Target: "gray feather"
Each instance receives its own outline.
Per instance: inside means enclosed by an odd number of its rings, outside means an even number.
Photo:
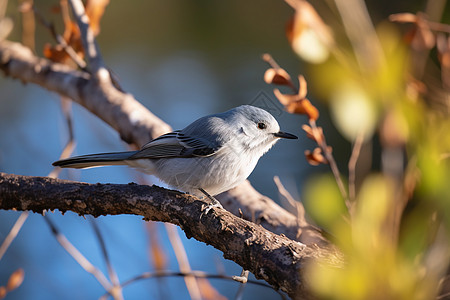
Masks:
[[[99,166],[112,165],[125,165],[127,164],[123,161],[128,159],[139,151],[128,151],[126,152],[121,152],[107,153],[78,156],[70,158],[57,161],[52,164],[54,166],[58,166],[64,168],[87,168]]]

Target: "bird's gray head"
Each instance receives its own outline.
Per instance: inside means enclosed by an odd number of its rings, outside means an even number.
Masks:
[[[280,138],[297,139],[297,137],[291,134],[280,131],[280,126],[274,117],[266,111],[260,108],[248,105],[243,105],[223,113],[227,115],[227,123],[232,125],[237,138],[233,140],[240,144],[242,148],[241,150],[256,151],[261,155],[268,151]]]

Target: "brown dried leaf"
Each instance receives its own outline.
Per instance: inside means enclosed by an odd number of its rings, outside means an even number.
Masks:
[[[0,299],[2,299],[6,297],[7,293],[7,291],[6,287],[2,286],[0,286]]]
[[[269,84],[289,85],[290,79],[291,79],[289,75],[284,69],[280,68],[276,69],[272,68],[268,68],[270,69],[267,69],[264,75],[264,81]]]
[[[6,288],[8,292],[13,290],[19,287],[22,283],[24,279],[24,270],[20,268],[11,274],[11,275],[8,281],[7,286]]]

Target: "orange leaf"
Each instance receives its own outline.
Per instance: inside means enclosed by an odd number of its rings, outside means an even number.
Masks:
[[[285,70],[280,68],[276,69],[272,68],[268,68],[270,69],[267,69],[264,75],[264,81],[269,84],[289,85],[290,77],[289,75]]]
[[[12,273],[8,281],[6,289],[8,290],[6,291],[11,291],[19,287],[22,283],[24,279],[24,270],[20,268],[19,269]]]
[[[299,81],[299,91],[298,93],[300,98],[303,99],[306,97],[307,93],[307,83],[303,75],[299,75],[298,77]]]
[[[328,164],[328,162],[326,158],[322,155],[322,153],[321,149],[317,147],[311,152],[310,150],[306,150],[304,153],[307,160],[309,164],[316,166],[320,164]]]
[[[302,100],[294,102],[289,103],[286,107],[286,110],[291,113],[302,114],[307,115],[310,120],[312,120],[316,121],[319,117],[319,113],[316,107],[312,105],[310,101],[307,99],[302,99]]]

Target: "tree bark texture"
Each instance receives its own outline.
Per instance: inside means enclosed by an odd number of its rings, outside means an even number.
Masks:
[[[306,245],[290,239],[283,235],[275,234],[252,222],[244,220],[221,208],[213,208],[206,214],[204,209],[210,202],[183,193],[154,186],[138,185],[133,183],[125,184],[89,184],[45,177],[32,177],[0,173],[0,208],[10,210],[26,210],[42,213],[46,210],[59,210],[63,213],[71,211],[81,215],[89,214],[95,217],[106,215],[129,214],[142,216],[146,220],[169,222],[181,227],[188,238],[192,238],[210,245],[223,252],[224,257],[234,261],[254,274],[257,278],[265,280],[275,288],[283,290],[294,298],[309,299],[310,296],[305,286],[304,275],[305,266],[311,259],[329,254],[329,250],[315,245]]]

